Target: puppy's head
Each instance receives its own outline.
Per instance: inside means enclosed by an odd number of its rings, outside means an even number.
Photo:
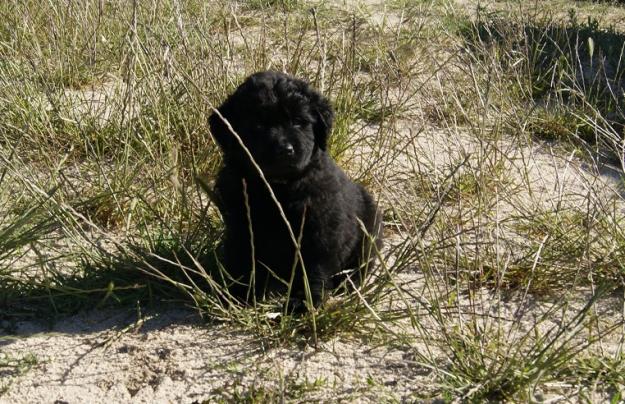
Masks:
[[[296,177],[305,170],[318,151],[326,149],[328,136],[333,120],[333,112],[328,100],[315,91],[305,82],[277,72],[261,72],[249,76],[218,109],[239,136],[265,174],[270,179],[286,179]],[[243,166],[249,166],[248,159],[235,137],[225,123],[217,114],[213,113],[209,119],[211,133],[222,149],[227,160]]]

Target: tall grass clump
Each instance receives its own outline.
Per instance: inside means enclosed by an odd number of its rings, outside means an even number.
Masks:
[[[462,29],[461,33],[473,49],[491,49],[497,53],[500,64],[512,74],[517,75],[515,89],[532,112],[528,117],[529,130],[541,138],[549,140],[568,140],[584,145],[591,151],[622,160],[622,146],[625,124],[624,98],[625,78],[625,35],[613,26],[602,24],[596,17],[590,16],[580,22],[575,10],[570,8],[567,19],[544,17],[536,19],[524,18],[510,20],[497,14],[479,13],[474,24]]]
[[[0,238],[0,308],[5,307],[14,296],[22,293],[23,289],[29,288],[29,281],[42,266],[58,257],[50,256],[46,250],[45,244],[55,239],[54,234],[59,226],[56,220],[50,216],[46,208],[47,201],[54,196],[57,189],[51,188],[41,195],[32,194],[26,190],[27,186],[16,177],[12,169],[14,157],[13,153],[0,154],[0,159],[3,163],[3,168],[0,172]],[[1,309],[2,314],[10,314]]]

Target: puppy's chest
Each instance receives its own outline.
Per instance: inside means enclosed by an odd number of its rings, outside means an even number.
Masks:
[[[278,235],[288,231],[286,225],[278,207],[275,201],[266,189],[251,188],[248,196],[249,200],[250,213],[254,230],[269,235]],[[307,197],[294,192],[276,189],[274,193],[288,221],[293,228],[293,232],[297,234],[303,218],[309,215],[312,201]]]
[[[294,253],[294,245],[288,228],[275,202],[266,190],[248,189],[249,210],[256,257],[265,264],[276,270],[283,270],[282,266],[287,261],[289,269],[291,264],[288,260]],[[299,236],[302,218],[305,214],[306,201],[302,199],[285,198],[281,196],[279,200],[286,217],[296,238]]]

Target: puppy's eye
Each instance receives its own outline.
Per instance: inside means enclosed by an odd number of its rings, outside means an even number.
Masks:
[[[305,127],[310,123],[306,120],[302,119],[295,119],[293,122],[293,126],[298,127]]]

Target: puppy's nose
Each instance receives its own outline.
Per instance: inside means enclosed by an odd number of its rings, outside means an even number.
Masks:
[[[279,147],[278,151],[279,155],[287,157],[293,156],[295,152],[293,145],[289,143],[283,143],[279,145]]]

